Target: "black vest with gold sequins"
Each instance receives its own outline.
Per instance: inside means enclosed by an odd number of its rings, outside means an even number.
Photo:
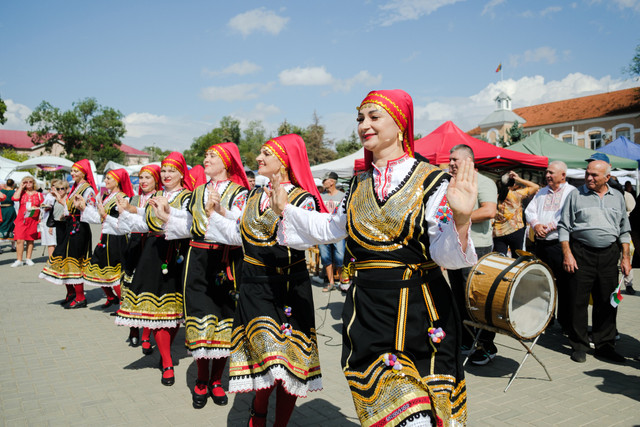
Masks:
[[[151,205],[147,204],[145,208],[145,220],[148,226],[150,231],[156,233],[162,233],[164,223],[156,217],[154,209]],[[189,190],[183,188],[174,198],[168,205],[177,209],[182,209],[182,205],[183,207],[186,201],[187,203],[192,194]],[[164,195],[163,191],[157,191],[151,198]]]
[[[206,214],[205,205],[205,194],[206,184],[202,184],[196,188],[193,192],[188,208],[193,217],[193,221],[191,229],[193,240],[204,241],[204,237],[208,226],[209,219]],[[234,199],[247,189],[233,182],[229,182],[222,194],[220,203],[226,210],[231,210]]]

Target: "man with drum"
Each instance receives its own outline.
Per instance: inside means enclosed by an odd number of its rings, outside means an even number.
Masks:
[[[610,296],[618,284],[618,262],[620,258],[620,246],[622,250],[621,270],[624,276],[631,272],[630,253],[630,225],[626,212],[624,198],[620,192],[611,190],[608,184],[611,170],[611,165],[601,159],[589,162],[585,175],[585,184],[569,194],[563,208],[558,226],[559,237],[562,247],[564,268],[569,274],[569,293],[572,304],[571,321],[569,325],[569,339],[573,352],[570,359],[583,364],[586,360],[586,352],[589,348],[589,341],[587,333],[589,296],[593,297],[592,334],[595,347],[594,356],[616,363],[625,363],[625,358],[615,351],[616,319],[617,309],[610,304]]]
[[[478,258],[490,253],[493,247],[492,230],[491,220],[495,217],[497,208],[497,187],[493,181],[476,171],[478,179],[478,194],[474,209],[471,215],[471,224],[470,235],[475,247]],[[497,349],[493,342],[496,333],[483,331],[480,337],[481,348],[474,353],[471,347],[474,338],[463,325],[462,344],[462,352],[466,355],[473,353],[470,359],[474,364],[485,365],[496,356]],[[466,308],[465,297],[467,279],[471,268],[464,268],[457,270],[448,270],[447,273],[454,297],[455,302],[462,320],[470,319]],[[449,173],[455,177],[462,162],[468,158],[474,161],[474,154],[472,148],[464,144],[455,145],[450,151]]]
[[[534,197],[525,210],[525,216],[530,227],[535,232],[535,254],[538,258],[549,266],[555,278],[558,291],[557,319],[562,328],[563,332],[568,333],[570,321],[571,301],[568,291],[568,274],[563,267],[562,246],[558,238],[558,225],[562,208],[568,195],[577,188],[566,182],[567,165],[561,161],[551,161],[545,173],[545,178],[548,185],[541,189]]]

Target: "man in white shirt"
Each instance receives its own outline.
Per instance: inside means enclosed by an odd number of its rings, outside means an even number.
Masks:
[[[525,215],[528,223],[535,233],[535,255],[550,267],[555,277],[558,291],[558,304],[556,317],[565,333],[570,322],[570,304],[568,292],[568,279],[567,274],[563,267],[563,261],[562,248],[558,238],[557,226],[559,221],[562,208],[567,197],[576,188],[566,182],[567,165],[561,161],[552,161],[546,170],[545,177],[548,185],[541,189],[534,197],[525,210]]]

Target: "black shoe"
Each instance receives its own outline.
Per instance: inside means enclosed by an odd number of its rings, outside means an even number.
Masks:
[[[250,417],[247,423],[247,426],[250,427],[251,423],[251,419],[254,417],[259,418],[265,418],[267,417],[267,413],[259,413],[255,411],[254,407],[255,399],[255,395],[254,397],[250,407],[249,414],[250,412]]]
[[[140,345],[139,337],[137,336],[130,336],[129,339],[129,345],[132,347],[136,347],[139,345]]]
[[[149,355],[153,353],[153,348],[151,347],[150,340],[142,340],[142,343],[149,343],[150,346],[147,348],[146,349],[143,344],[142,348],[142,353],[146,355]]]
[[[63,306],[71,302],[75,299],[75,293],[71,294],[67,294],[64,300],[63,300],[58,303]]]
[[[216,405],[223,406],[227,405],[228,401],[228,398],[225,393],[223,396],[218,396],[214,395],[213,390],[216,388],[222,388],[222,384],[212,384],[209,389],[209,393],[212,398],[212,399]],[[224,393],[224,388],[223,391]]]
[[[166,386],[170,386],[174,385],[175,381],[175,374],[174,376],[166,378],[163,375],[161,378],[161,383]],[[162,369],[163,373],[167,371],[174,371],[174,367],[170,366]]]
[[[65,307],[65,309],[74,309],[87,307],[87,299],[80,301],[75,300]]]
[[[112,306],[112,305],[116,305],[119,304],[119,299],[117,298],[113,298],[115,299],[107,299],[106,303],[105,303],[102,305],[101,306],[102,309],[106,309]]]
[[[572,360],[579,363],[585,363],[586,361],[586,354],[584,351],[576,350],[575,352],[574,350],[571,356],[571,360]]]
[[[195,386],[192,392],[192,402],[193,406],[195,409],[199,409],[203,408],[206,404],[208,399],[208,395],[207,393],[203,394],[199,394],[195,392]],[[203,381],[196,380],[196,386],[200,385],[205,386],[206,386],[206,382],[201,382]]]
[[[478,365],[482,366],[487,364],[495,358],[497,351],[493,352],[489,352],[479,348],[468,358],[474,365]]]
[[[611,362],[615,363],[624,364],[626,361],[625,357],[616,352],[614,348],[610,346],[604,346],[606,347],[599,348],[594,351],[594,356],[598,358],[605,359]]]
[[[629,295],[633,295],[635,294],[635,290],[634,290],[632,285],[627,285],[626,288],[626,293]]]

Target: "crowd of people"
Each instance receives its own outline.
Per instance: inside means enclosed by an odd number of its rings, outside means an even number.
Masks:
[[[574,362],[584,362],[592,341],[595,356],[618,363],[625,361],[615,350],[616,310],[608,301],[618,282],[618,266],[630,278],[632,225],[637,214],[623,194],[607,185],[611,172],[606,158],[596,157],[588,164],[584,185],[577,189],[566,182],[566,164],[552,161],[546,171],[544,188],[511,170],[496,182],[475,169],[473,148],[462,144],[451,148],[448,173],[413,152],[413,100],[404,90],[371,91],[357,108],[358,135],[365,149],[365,169],[354,176],[343,191],[337,190],[338,174],[327,173],[320,189],[312,177],[304,140],[294,133],[266,140],[257,155],[258,173],[270,180],[268,185],[255,187],[255,174],[245,172],[237,146],[231,142],[212,145],[205,151],[203,164],[189,169],[181,152],[172,152],[158,166],[148,165],[139,170],[139,188],[136,195],[126,169],[114,169],[104,175],[105,192],[99,192],[88,159],[77,161],[71,169],[71,184],[55,179],[45,197],[37,191],[35,179],[27,177],[13,190],[9,182],[0,194],[3,220],[0,233],[16,241],[17,259],[11,266],[32,265],[33,242],[40,236],[50,255],[39,277],[66,288],[60,305],[71,310],[87,307],[84,286],[98,286],[105,292],[104,310],[116,305],[115,324],[127,328],[129,344],[153,354],[152,335],[160,358],[160,381],[167,387],[176,382],[171,348],[180,326],[185,325],[185,346],[197,365],[197,378],[191,391],[193,408],[228,404],[227,393],[254,393],[247,425],[265,426],[270,397],[275,394],[275,426],[287,426],[297,400],[323,388],[315,324],[314,303],[305,250],[318,245],[327,280],[324,292],[340,287],[346,296],[343,312],[343,349],[341,363],[361,425],[465,425],[467,417],[464,357],[479,366],[489,363],[498,354],[493,332],[483,330],[477,343],[462,321],[469,318],[464,298],[469,273],[480,257],[495,251],[515,258],[530,235],[535,254],[552,269],[558,289],[557,320],[568,337]],[[100,242],[93,248],[90,223],[101,226]],[[591,294],[594,306],[592,329],[588,331],[587,306]],[[15,225],[12,231],[6,227],[8,218]],[[230,382],[222,384],[225,369]],[[11,201],[20,202],[17,214]],[[627,278],[627,292],[634,292]]]

